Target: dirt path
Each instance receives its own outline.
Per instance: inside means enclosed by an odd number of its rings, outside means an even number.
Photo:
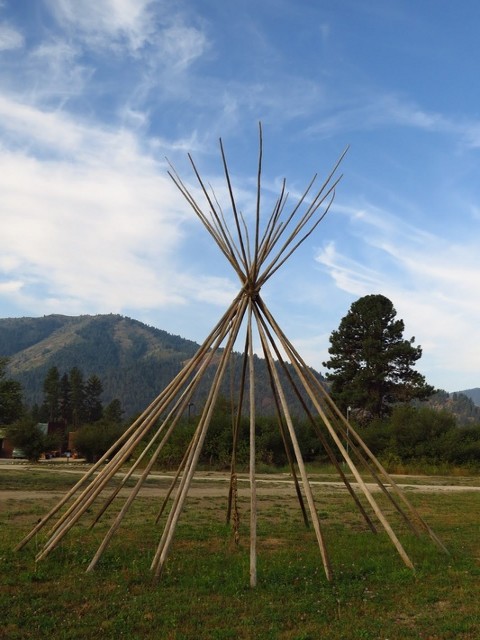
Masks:
[[[394,480],[403,490],[415,492],[480,492],[480,478],[459,478],[456,484],[451,484],[451,478],[445,477],[417,476],[395,476]],[[207,497],[224,496],[228,493],[229,477],[228,473],[206,472],[199,472],[194,478],[189,494],[193,497]],[[262,495],[294,495],[293,479],[287,474],[259,474],[257,478],[257,494]],[[2,463],[0,469],[11,472],[30,470],[37,472],[76,475],[80,478],[89,467],[82,464],[74,464],[32,465],[26,464]],[[0,500],[31,500],[59,498],[66,492],[59,490],[24,490],[6,489],[0,491]],[[172,474],[153,473],[141,490],[140,496],[147,497],[165,494],[172,480]],[[314,474],[309,477],[313,490],[327,492],[346,491],[344,484],[334,475],[328,476],[322,475],[316,478]],[[238,495],[249,495],[249,482],[247,474],[238,474]],[[372,491],[380,491],[378,484],[369,482],[366,486]],[[126,495],[131,491],[128,487],[120,492]],[[352,481],[352,486],[357,490],[358,484]]]

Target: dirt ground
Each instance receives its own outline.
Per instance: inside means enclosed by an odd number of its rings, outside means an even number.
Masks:
[[[453,485],[452,478],[445,476],[391,476],[395,483],[403,490],[417,492],[449,492],[480,491],[480,477],[457,477]],[[227,495],[229,486],[229,473],[198,471],[194,477],[188,494],[193,497],[213,497]],[[31,470],[37,472],[73,475],[80,477],[88,471],[88,465],[77,462],[60,462],[52,464],[32,464],[14,461],[0,461],[0,470],[14,474],[19,471]],[[258,474],[256,478],[256,487],[257,495],[291,495],[295,492],[293,480],[290,474]],[[35,490],[8,490],[0,490],[0,501],[6,500],[47,499],[64,496],[65,491]],[[173,474],[155,473],[150,474],[148,482],[142,487],[139,496],[152,497],[165,494],[173,480]],[[344,483],[335,475],[328,476],[311,474],[309,478],[312,489],[319,488],[327,492],[346,491]],[[238,494],[241,496],[250,494],[250,482],[247,474],[238,474],[237,479]],[[365,482],[371,492],[380,490],[376,483]],[[352,487],[356,489],[359,485],[351,478]],[[127,495],[131,489],[126,487],[121,493]]]

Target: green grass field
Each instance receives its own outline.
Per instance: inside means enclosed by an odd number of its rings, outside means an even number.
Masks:
[[[332,583],[326,581],[313,530],[305,528],[293,491],[277,492],[274,485],[259,497],[258,534],[258,587],[249,588],[249,501],[245,495],[240,498],[240,546],[235,546],[230,528],[225,525],[226,496],[196,495],[189,499],[176,533],[173,547],[160,582],[154,583],[149,567],[163,527],[153,524],[162,497],[139,497],[93,574],[84,572],[109,525],[107,517],[92,530],[87,529],[95,511],[88,514],[46,559],[35,565],[34,557],[44,539],[43,531],[17,554],[12,549],[56,500],[51,492],[63,492],[76,480],[75,476],[30,470],[0,471],[0,557],[1,561],[0,636],[11,640],[32,638],[77,639],[149,638],[184,640],[204,639],[339,640],[359,639],[384,640],[478,640],[480,636],[480,492],[409,492],[410,499],[450,550],[451,556],[444,555],[428,538],[415,538],[395,515],[390,520],[416,567],[415,573],[405,567],[385,533],[371,534],[345,492],[318,486],[313,489],[335,575]],[[451,483],[476,484],[473,479],[451,478]],[[29,490],[35,491],[34,499],[23,495]]]

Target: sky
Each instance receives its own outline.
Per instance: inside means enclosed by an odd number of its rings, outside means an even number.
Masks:
[[[405,325],[404,337],[422,346],[423,355],[416,368],[437,388],[452,391],[480,387],[480,83],[478,79],[480,3],[473,0],[255,0],[0,0],[0,317],[120,313],[201,344],[239,289],[238,278],[167,174],[170,161],[190,189],[197,193],[188,153],[222,201],[225,190],[218,140],[223,140],[237,201],[248,222],[254,217],[259,121],[263,128],[262,212],[268,218],[284,177],[293,202],[316,173],[322,180],[348,146],[333,206],[315,232],[262,289],[262,295],[281,327],[308,363],[324,374],[330,336],[355,300],[370,293],[388,296]]]

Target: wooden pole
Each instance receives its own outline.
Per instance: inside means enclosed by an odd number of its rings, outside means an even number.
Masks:
[[[277,372],[270,348],[261,324],[258,320],[258,313],[257,315],[257,324],[258,330],[264,351],[269,361],[275,387],[277,391],[294,450],[307,501],[310,510],[310,514],[320,550],[327,580],[332,580],[332,571],[325,544],[310,484],[295,430],[280,379]]]
[[[250,498],[250,586],[254,588],[257,584],[257,566],[256,562],[257,534],[257,506],[256,483],[255,471],[256,455],[256,432],[255,425],[256,421],[255,400],[255,375],[253,345],[252,326],[252,301],[250,298],[248,310],[248,323],[247,327],[249,352],[248,352],[249,384],[250,433],[249,444],[250,449],[249,462]]]
[[[332,581],[332,571],[325,543],[323,537],[317,511],[315,505],[311,488],[298,441],[283,390],[264,331],[258,317],[257,307],[255,307],[257,318],[257,326],[265,353],[269,361],[275,387],[278,394],[292,443],[300,473],[308,505],[310,510],[310,514],[320,551],[327,580]]]
[[[232,502],[236,497],[237,493],[236,489],[237,485],[236,468],[236,457],[238,445],[238,439],[242,416],[245,389],[245,385],[248,357],[248,331],[245,342],[244,352],[242,360],[242,369],[240,379],[240,387],[237,414],[232,436],[232,450],[230,470],[230,478],[226,522],[230,524],[232,508]]]
[[[377,533],[376,527],[362,505],[351,484],[342,469],[332,449],[320,429],[318,424],[307,405],[301,393],[298,385],[293,378],[278,347],[275,342],[267,324],[260,314],[258,319],[261,321],[263,329],[288,380],[295,394],[317,435],[331,462],[339,474],[347,490],[351,496],[369,528],[373,533]]]
[[[275,387],[273,383],[273,375],[270,368],[270,363],[264,352],[265,361],[268,369],[271,390],[274,400],[277,417],[277,421],[285,452],[294,484],[297,497],[302,513],[304,523],[307,528],[309,527],[309,522],[299,482],[287,437],[286,429],[282,415],[278,395]]]
[[[157,579],[160,575],[167,557],[177,523],[183,507],[196,467],[203,443],[209,426],[215,403],[228,361],[232,349],[245,313],[247,303],[244,297],[238,303],[238,307],[234,322],[230,329],[230,334],[219,364],[206,404],[197,428],[198,438],[192,448],[190,459],[187,460],[186,469],[166,523],[163,534],[152,562],[151,568]]]
[[[360,487],[386,532],[390,538],[400,556],[407,567],[414,569],[414,566],[382,511],[362,478],[340,439],[332,426],[319,402],[316,394],[309,384],[298,362],[294,359],[292,363],[305,389],[342,456],[346,462]],[[266,307],[262,302],[261,305],[261,310],[268,320],[285,350],[290,351],[290,343],[277,333],[276,328],[278,326]],[[259,300],[256,304],[260,304]]]

